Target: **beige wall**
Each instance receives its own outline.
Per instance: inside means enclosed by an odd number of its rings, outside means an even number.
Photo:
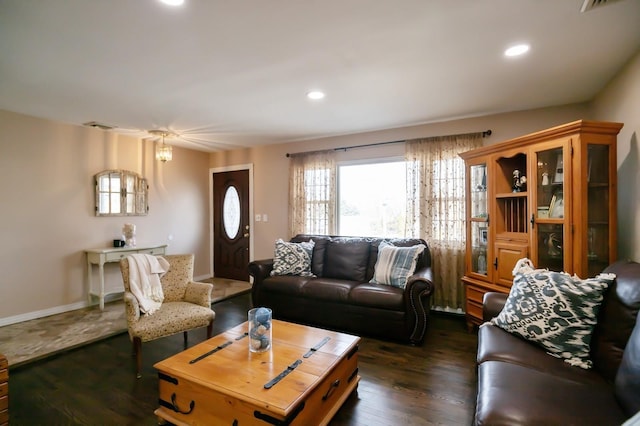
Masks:
[[[273,254],[274,241],[278,238],[286,239],[291,237],[288,233],[288,178],[289,160],[285,154],[289,153],[392,141],[458,133],[492,130],[492,136],[485,139],[486,144],[494,143],[553,126],[580,119],[590,119],[588,104],[577,104],[565,106],[508,113],[374,132],[328,138],[317,140],[275,145],[211,154],[211,167],[222,167],[250,163],[254,163],[254,214],[268,214],[269,222],[254,222],[252,236],[254,240],[254,259],[271,258]],[[356,149],[338,153],[338,161],[347,161],[398,156],[403,156],[404,148],[402,144],[396,144],[369,148]]]
[[[120,236],[122,225],[128,222],[136,224],[138,245],[170,243],[169,253],[196,253],[196,276],[210,276],[208,172],[209,154],[186,149],[174,148],[174,161],[162,165],[154,159],[154,144],[134,138],[118,136],[98,129],[59,123],[0,110],[0,233],[2,243],[0,247],[0,325],[80,307],[86,305],[86,262],[83,250],[89,248],[107,247],[113,239]],[[95,217],[93,176],[101,170],[119,168],[138,172],[147,177],[150,185],[149,201],[150,211],[148,216],[122,217]],[[121,286],[118,264],[108,264],[106,270],[107,286]],[[167,241],[170,234],[174,237],[172,241]]]
[[[640,51],[621,71],[616,78],[612,80],[596,98],[593,103],[593,112],[595,117],[602,120],[622,122],[624,126],[618,136],[617,160],[618,164],[618,251],[619,257],[640,261]]]

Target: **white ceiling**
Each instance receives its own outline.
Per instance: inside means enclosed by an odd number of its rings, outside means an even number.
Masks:
[[[122,131],[169,128],[185,136],[171,143],[205,151],[214,151],[399,127],[472,116],[587,101],[593,98],[640,48],[640,0],[617,0],[580,14],[583,0],[187,0],[181,8],[172,8],[153,0],[0,0],[0,109],[76,124],[94,121],[116,126]],[[506,59],[502,50],[517,42],[531,43],[531,51],[525,57]],[[304,96],[310,89],[321,89],[328,95],[322,101],[311,102]]]

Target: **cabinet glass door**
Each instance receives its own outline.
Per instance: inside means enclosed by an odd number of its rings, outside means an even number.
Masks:
[[[471,244],[467,246],[471,248],[471,271],[481,275],[487,276],[487,263],[489,258],[488,247],[488,216],[487,193],[487,168],[486,164],[470,165],[470,186],[469,190],[470,198],[470,231]]]
[[[610,188],[609,175],[609,145],[588,144],[587,153],[587,213],[586,248],[589,276],[594,276],[601,272],[609,263],[609,232],[610,226],[609,207],[609,192]]]
[[[537,170],[535,199],[536,203],[535,220],[537,226],[534,230],[537,256],[536,267],[559,271],[565,270],[564,263],[565,257],[564,235],[565,207],[564,192],[565,172],[562,146],[537,152],[536,157]]]

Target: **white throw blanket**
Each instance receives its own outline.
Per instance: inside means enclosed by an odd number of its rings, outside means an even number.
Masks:
[[[131,291],[138,301],[140,306],[140,310],[146,315],[150,315],[159,309],[164,299],[164,296],[160,280],[169,269],[169,264],[167,260],[162,257],[145,254],[134,254],[127,256],[129,264],[129,282]]]

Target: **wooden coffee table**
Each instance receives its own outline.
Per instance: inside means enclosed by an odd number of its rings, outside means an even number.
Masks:
[[[357,365],[359,337],[341,333],[281,321],[272,320],[272,349],[263,353],[250,353],[246,322],[195,346],[155,364],[159,378],[159,407],[154,413],[161,419],[178,425],[187,424],[267,425],[272,424],[300,425],[327,424],[351,393],[357,388],[360,378]]]

